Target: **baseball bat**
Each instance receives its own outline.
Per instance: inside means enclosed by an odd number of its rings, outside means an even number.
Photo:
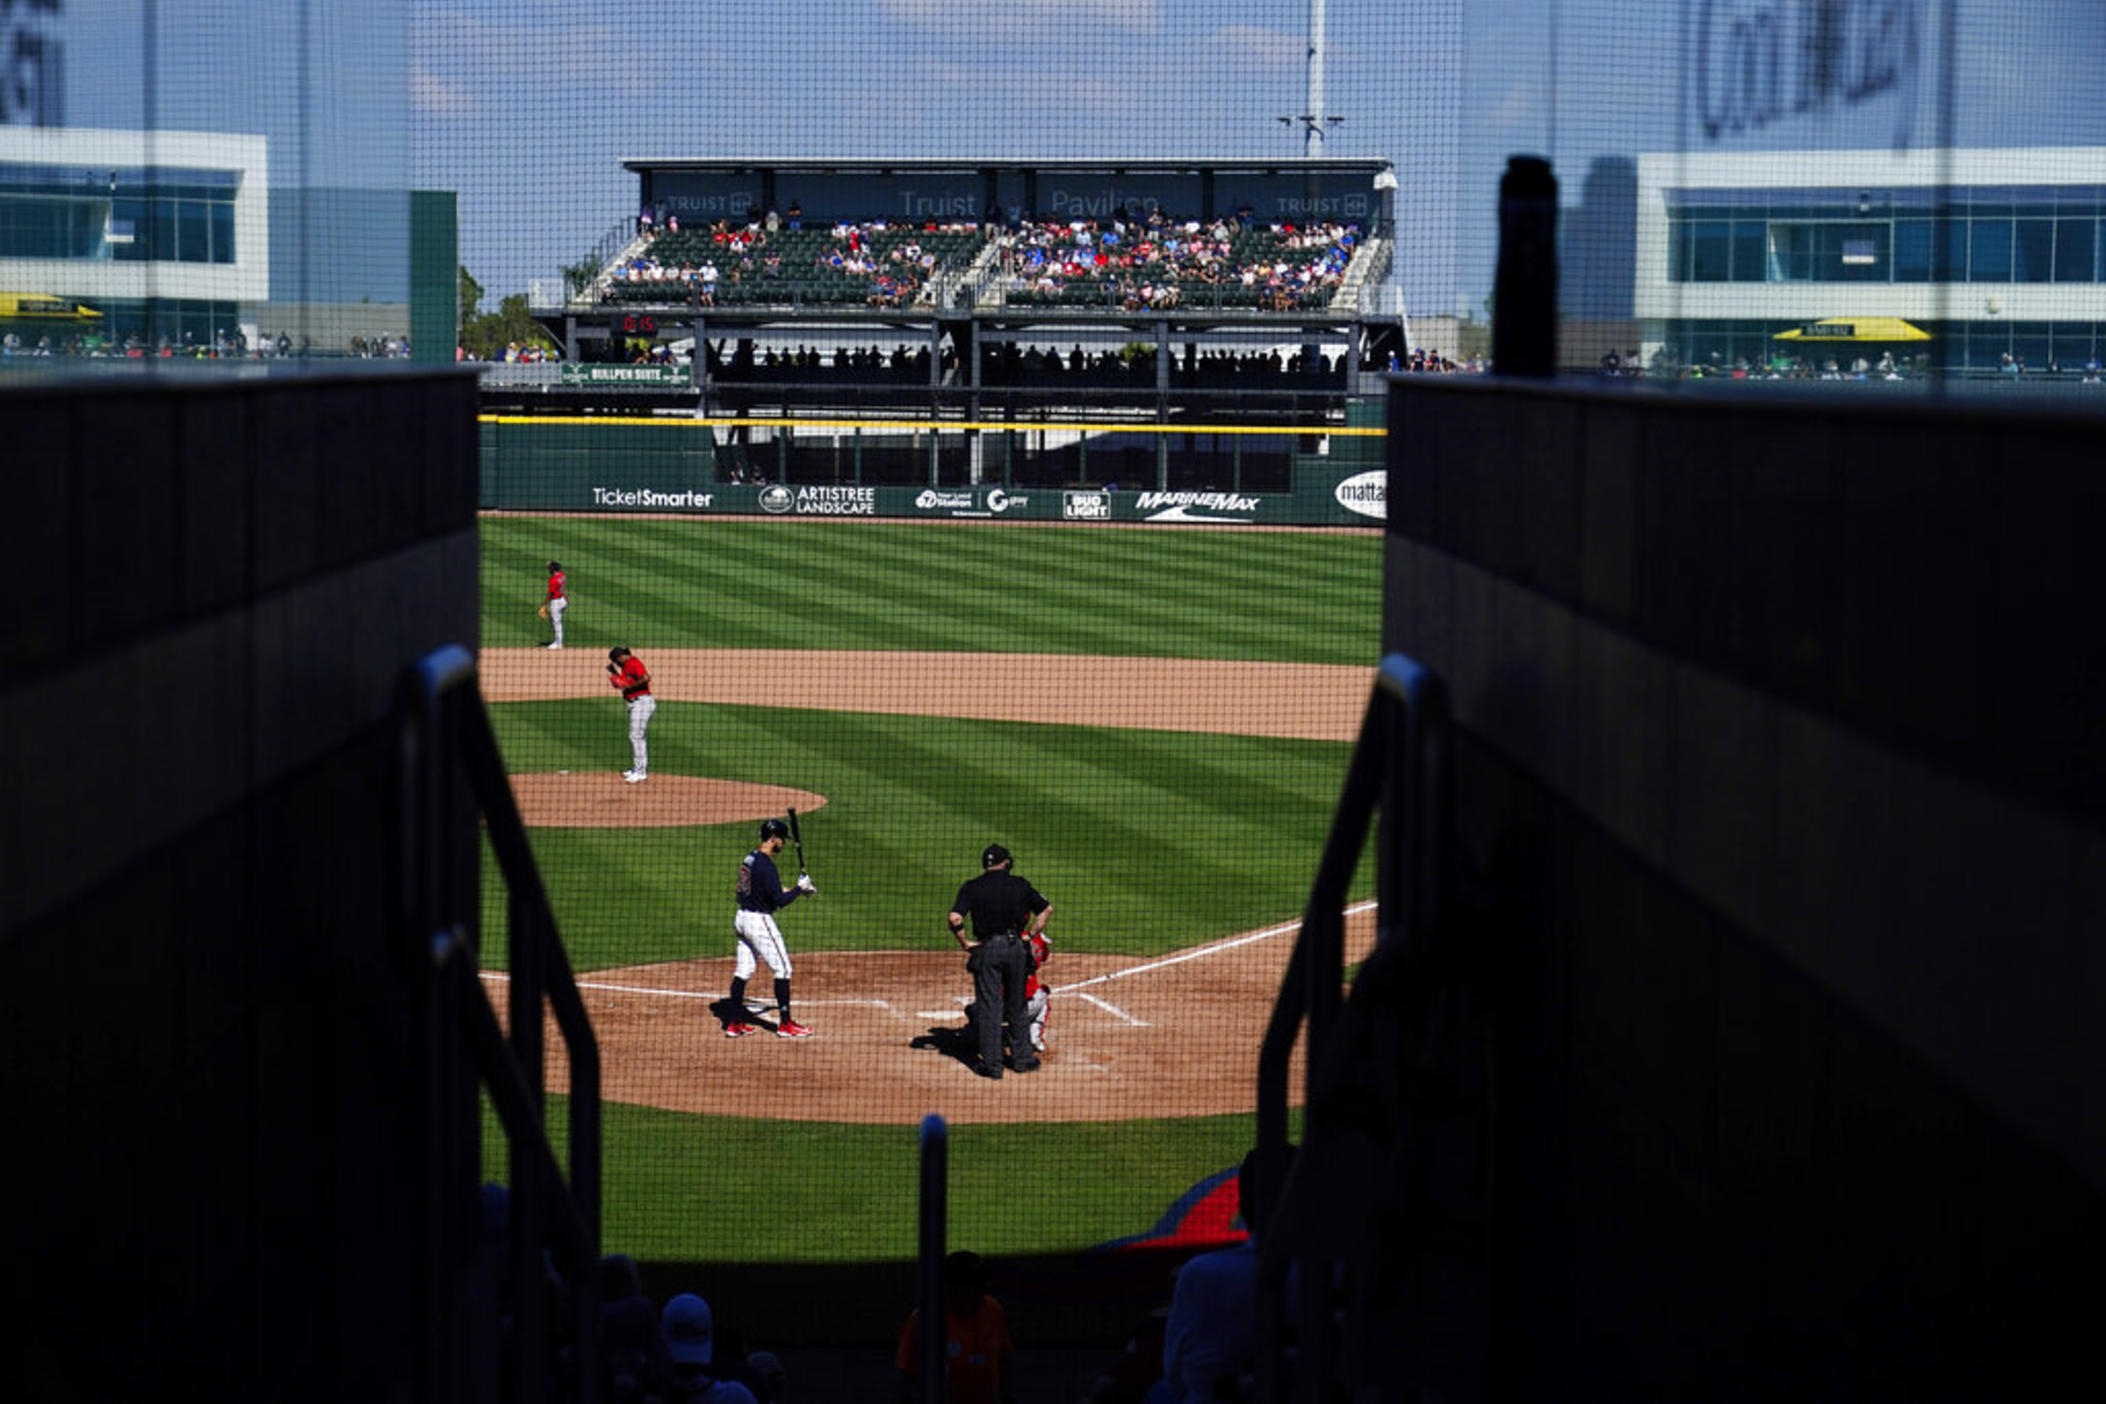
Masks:
[[[787,821],[793,844],[797,851],[801,876],[807,872],[805,857],[801,837],[801,830],[795,809],[790,807],[787,811]]]

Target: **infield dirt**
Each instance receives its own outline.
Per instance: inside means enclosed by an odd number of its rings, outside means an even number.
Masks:
[[[579,980],[601,1047],[603,1096],[615,1101],[684,1111],[821,1121],[892,1123],[937,1111],[953,1122],[1095,1121],[1237,1113],[1254,1107],[1258,1047],[1295,940],[1295,921],[1154,958],[1062,954],[1054,922],[1055,951],[1042,976],[1053,992],[1047,1055],[1041,1071],[993,1082],[974,1076],[960,1055],[969,982],[958,950],[932,942],[927,950],[795,953],[795,1016],[818,1034],[797,1042],[774,1037],[772,1009],[761,1012],[762,1033],[725,1039],[720,1001],[731,977],[730,956],[593,971]],[[1360,667],[1052,655],[867,654],[662,649],[647,652],[656,695],[664,699],[1351,741],[1364,711],[1374,670]],[[514,775],[527,822],[612,826],[717,823],[822,807],[825,797],[798,790],[662,774],[630,787],[613,775]],[[485,697],[493,702],[608,696],[602,662],[593,653],[494,648],[480,657]],[[1359,961],[1374,945],[1375,913],[1365,908],[1347,913],[1346,961]],[[562,1088],[567,1072],[559,1051],[551,1052],[550,1087]],[[1298,1102],[1302,1075],[1299,1043],[1290,1085]],[[765,971],[748,996],[766,993]]]

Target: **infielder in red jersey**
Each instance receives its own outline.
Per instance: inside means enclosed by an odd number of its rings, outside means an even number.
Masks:
[[[548,564],[549,573],[545,602],[540,612],[552,625],[554,640],[545,646],[553,651],[563,649],[564,630],[563,615],[567,608],[567,578],[558,562],[551,560]]]
[[[620,692],[627,705],[629,721],[629,738],[632,749],[632,769],[623,772],[623,780],[638,784],[647,778],[647,751],[646,729],[655,709],[655,700],[651,693],[649,671],[627,647],[618,646],[610,650],[608,669],[610,685]]]

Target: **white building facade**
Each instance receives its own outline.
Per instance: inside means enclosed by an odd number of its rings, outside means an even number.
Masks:
[[[1650,153],[1638,158],[1634,304],[1648,364],[1759,368],[1785,358],[1882,350],[1776,340],[1778,333],[1825,319],[1901,318],[1929,333],[1931,340],[1888,347],[1907,364],[1956,371],[2074,371],[2106,357],[2106,147],[1887,151],[1792,151],[1720,154]]]
[[[73,299],[101,314],[91,334],[115,344],[207,346],[238,333],[255,340],[257,311],[270,297],[270,223],[267,142],[259,135],[166,131],[143,132],[59,127],[0,126],[0,292]]]

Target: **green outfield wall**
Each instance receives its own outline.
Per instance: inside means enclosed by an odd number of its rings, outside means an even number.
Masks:
[[[1380,526],[1385,519],[1387,473],[1382,459],[1383,429],[1353,424],[1319,435],[1276,426],[1207,430],[1231,446],[1240,438],[1295,444],[1283,491],[1244,490],[1232,456],[1224,455],[1222,472],[1203,486],[1126,487],[1091,483],[1023,485],[1002,472],[1006,456],[993,454],[978,483],[956,467],[962,456],[953,451],[975,426],[948,426],[910,436],[894,426],[801,425],[871,446],[935,440],[926,453],[939,468],[932,483],[864,483],[859,470],[827,481],[803,481],[795,474],[772,473],[770,482],[730,482],[717,437],[750,425],[744,422],[683,419],[485,416],[480,429],[480,506],[492,510],[850,518],[1001,520],[1217,525]],[[980,430],[991,444],[1004,435],[1047,432],[1046,425],[1018,431],[1005,426],[999,431]],[[851,448],[839,458],[859,467],[862,458]],[[1153,431],[1117,426],[1122,438]],[[768,460],[735,450],[747,463]],[[1189,439],[1194,430],[1182,426],[1173,432]]]

